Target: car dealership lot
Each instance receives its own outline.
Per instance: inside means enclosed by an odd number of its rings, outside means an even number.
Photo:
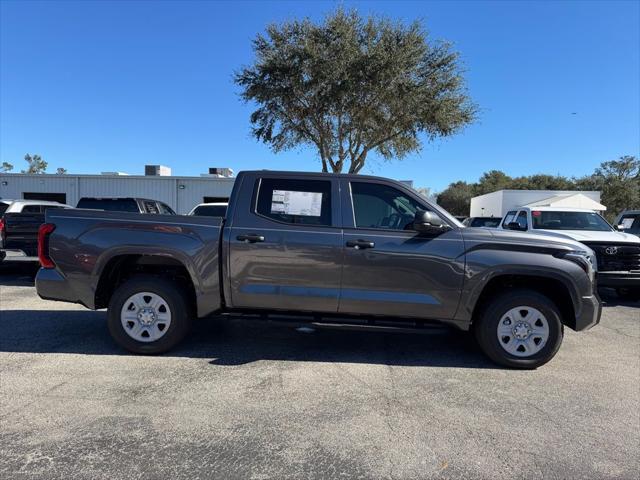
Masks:
[[[549,364],[534,372],[495,368],[464,334],[447,331],[432,335],[386,334],[375,332],[320,330],[309,333],[284,325],[266,325],[257,321],[199,320],[190,338],[175,351],[159,357],[130,356],[115,346],[107,332],[104,312],[91,312],[79,306],[38,300],[30,278],[16,271],[0,271],[0,478],[355,478],[637,478],[640,468],[640,304],[620,304],[610,298],[600,325],[582,334],[567,329],[563,348]]]

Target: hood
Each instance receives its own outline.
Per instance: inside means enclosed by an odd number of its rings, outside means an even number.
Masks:
[[[482,227],[484,228],[464,228],[462,232],[465,239],[481,242],[496,241],[518,245],[531,245],[568,250],[578,250],[592,253],[590,248],[566,235],[549,235],[545,232],[540,231],[526,232]]]
[[[640,245],[640,237],[630,234],[614,231],[597,231],[575,230],[563,230],[561,231],[540,229],[535,232],[544,232],[545,235],[549,236],[569,238],[581,242],[595,242],[618,243],[626,243]]]

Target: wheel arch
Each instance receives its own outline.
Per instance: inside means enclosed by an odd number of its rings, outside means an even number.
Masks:
[[[129,279],[137,275],[146,275],[170,278],[178,283],[186,291],[188,304],[196,311],[197,307],[197,291],[193,276],[184,262],[174,256],[162,254],[143,254],[121,253],[110,256],[101,269],[96,284],[94,299],[96,309],[106,308],[113,294],[117,288]]]
[[[550,299],[559,308],[562,323],[570,328],[575,329],[576,325],[577,301],[577,294],[571,284],[561,276],[538,272],[505,272],[492,276],[476,294],[471,311],[470,321],[472,326],[474,321],[480,315],[491,299],[508,289],[527,289],[535,291]]]

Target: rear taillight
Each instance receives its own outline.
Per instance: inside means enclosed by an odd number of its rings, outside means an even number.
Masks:
[[[0,238],[4,243],[5,237],[5,226],[4,219],[2,218],[0,218]]]
[[[54,224],[45,223],[40,226],[38,232],[38,256],[40,263],[43,268],[54,268],[55,266],[54,262],[49,256],[49,237],[51,233],[56,229]]]

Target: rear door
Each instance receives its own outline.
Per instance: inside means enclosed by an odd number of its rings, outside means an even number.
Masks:
[[[442,319],[452,318],[456,311],[464,278],[464,245],[460,230],[455,226],[445,233],[435,236],[422,236],[413,230],[413,221],[416,210],[433,210],[417,195],[406,189],[375,180],[359,181],[342,179],[341,190],[347,193],[343,194],[344,262],[339,312],[347,314],[365,314]]]
[[[337,312],[340,285],[342,249],[342,232],[339,226],[340,211],[338,179],[327,176],[310,176],[282,178],[266,174],[262,175],[248,175],[243,178],[242,190],[245,194],[238,196],[229,228],[229,291],[232,306],[236,308],[255,309],[261,308],[313,312]]]

